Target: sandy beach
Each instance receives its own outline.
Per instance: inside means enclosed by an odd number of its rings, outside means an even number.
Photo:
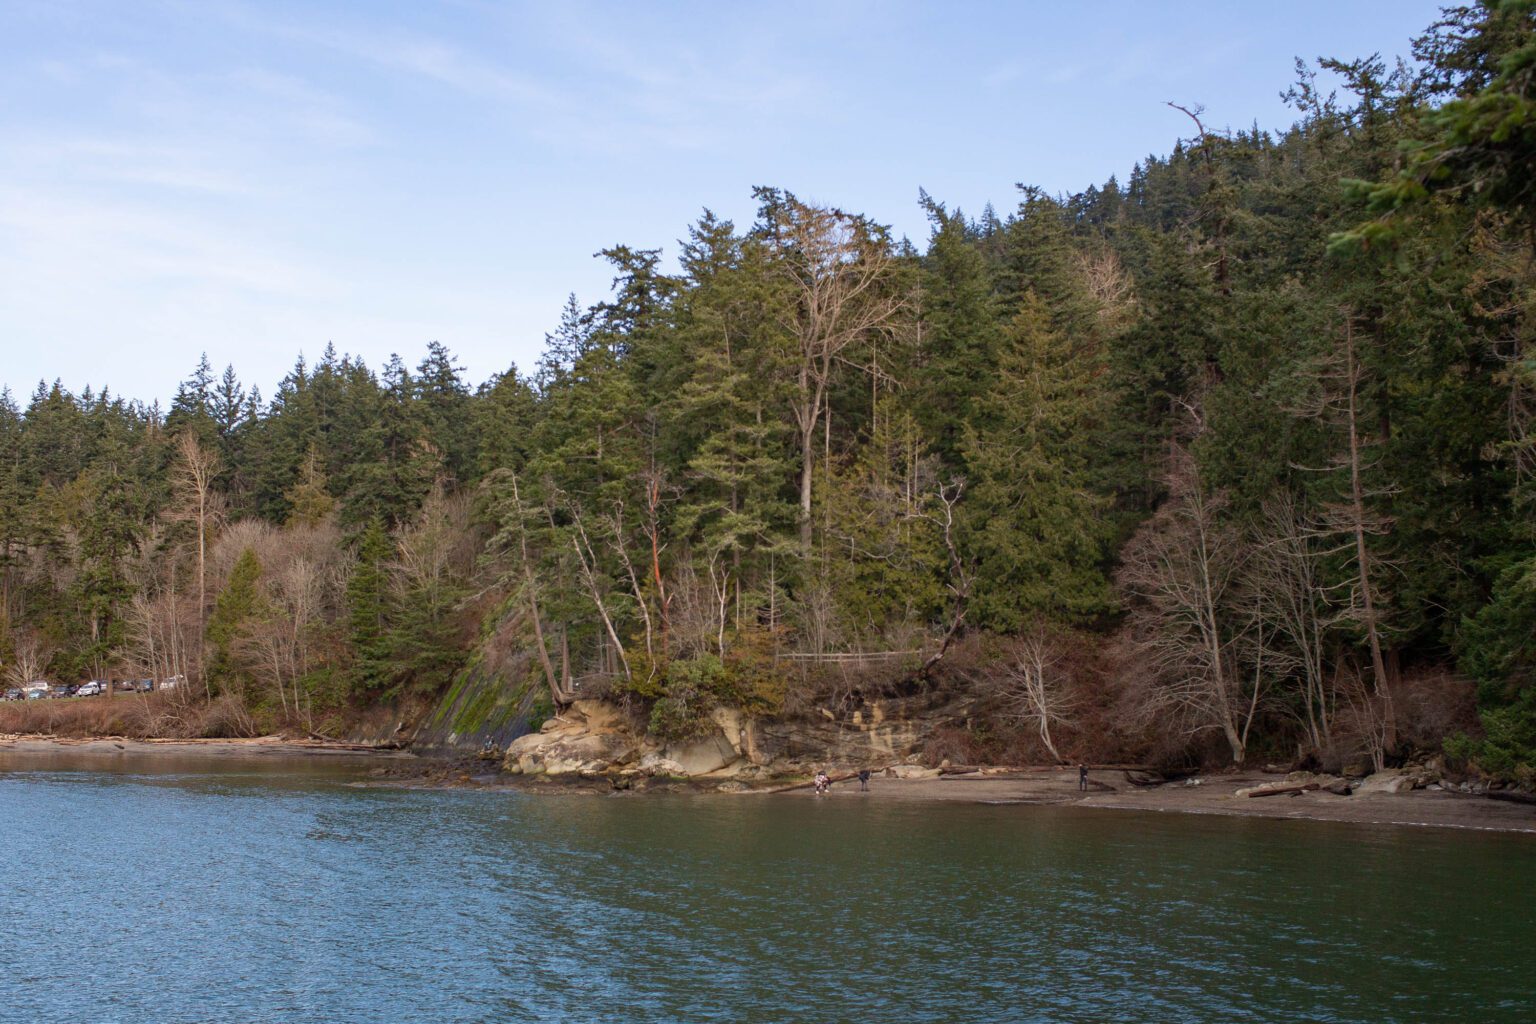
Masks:
[[[868,793],[860,793],[856,779],[835,783],[827,800],[861,799],[957,802],[992,804],[1056,804],[1095,809],[1224,815],[1536,833],[1536,806],[1495,800],[1486,796],[1424,789],[1401,793],[1375,793],[1341,796],[1321,791],[1251,797],[1236,795],[1237,790],[1277,782],[1281,777],[1252,771],[1200,776],[1198,785],[1179,782],[1144,788],[1132,786],[1121,771],[1095,771],[1089,778],[1114,789],[1079,792],[1075,770],[1002,772],[901,779],[874,776]],[[816,799],[809,789],[796,789],[783,795]]]

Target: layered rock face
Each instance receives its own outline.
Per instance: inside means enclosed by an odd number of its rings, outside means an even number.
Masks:
[[[546,721],[540,731],[520,737],[507,747],[504,766],[509,771],[531,774],[543,773],[552,775],[603,771],[616,764],[627,763],[640,755],[639,742],[627,720],[616,707],[599,701],[582,700],[576,702],[562,714]]]
[[[860,702],[839,712],[823,707],[808,715],[763,720],[750,718],[733,709],[715,708],[707,733],[683,743],[662,743],[644,734],[617,706],[601,701],[579,700],[536,732],[516,739],[506,750],[505,769],[514,773],[555,775],[612,773],[684,777],[732,777],[823,766],[882,767],[905,760],[920,752],[935,728],[964,720],[972,708],[969,699],[946,701],[924,696]]]

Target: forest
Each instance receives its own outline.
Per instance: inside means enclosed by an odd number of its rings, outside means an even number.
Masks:
[[[703,213],[673,249],[612,246],[612,294],[589,306],[572,297],[537,363],[472,385],[443,343],[377,368],[333,349],[297,363],[270,396],[204,358],[165,406],[40,383],[27,399],[0,396],[0,668],[11,681],[182,676],[210,708],[201,729],[338,731],[371,709],[429,704],[471,671],[536,696],[539,714],[592,695],[623,702],[659,737],[688,737],[717,705],[759,716],[792,715],[832,696],[969,685],[987,694],[995,715],[955,727],[969,757],[1119,758],[1216,765],[1267,760],[1388,763],[1426,749],[1529,786],[1536,762],[1536,1],[1484,2],[1450,9],[1413,44],[1414,60],[1298,60],[1287,130],[1217,130],[1195,105],[1180,109],[1189,133],[1129,175],[1062,196],[1020,185],[1010,210],[961,211],[923,193],[930,234],[920,246],[862,215],[761,186],[750,225]]]

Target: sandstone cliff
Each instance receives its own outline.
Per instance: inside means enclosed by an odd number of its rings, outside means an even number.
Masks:
[[[649,736],[616,705],[603,701],[578,700],[535,732],[516,739],[505,750],[505,769],[514,773],[557,775],[579,774],[658,775],[679,777],[748,778],[762,774],[805,771],[818,767],[883,767],[919,755],[935,729],[965,721],[973,708],[974,698],[925,694],[852,703],[840,708],[817,708],[806,714],[760,720],[723,707],[712,712],[708,731],[683,743],[664,743]]]

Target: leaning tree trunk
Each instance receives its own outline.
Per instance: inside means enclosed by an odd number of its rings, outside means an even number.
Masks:
[[[1362,460],[1358,430],[1357,381],[1358,374],[1351,318],[1345,317],[1348,446],[1350,473],[1351,525],[1359,573],[1362,618],[1366,629],[1371,661],[1375,696],[1380,701],[1382,712],[1382,742],[1387,751],[1394,749],[1397,743],[1395,711],[1378,626],[1371,572],[1371,559],[1366,537],[1366,515],[1362,477]]]

